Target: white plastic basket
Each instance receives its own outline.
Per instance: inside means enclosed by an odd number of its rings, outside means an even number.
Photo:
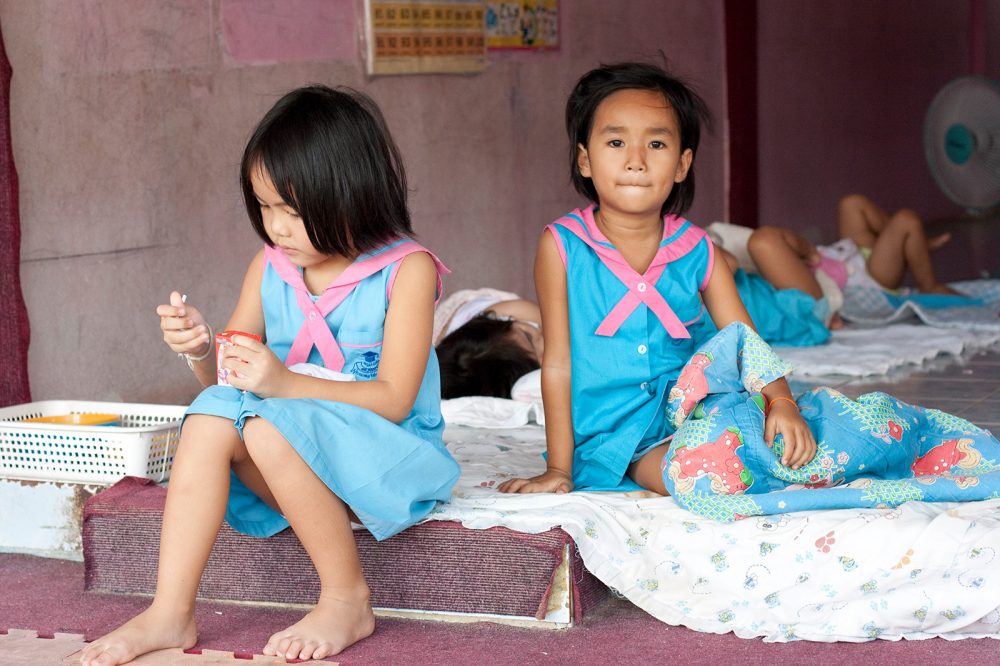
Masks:
[[[54,400],[22,404],[0,409],[0,478],[57,481],[98,484],[112,484],[124,476],[146,477],[158,481],[168,478],[179,438],[181,420],[186,407],[169,405]],[[119,416],[119,425],[99,425],[89,426],[23,422],[28,419],[66,414],[114,414]]]

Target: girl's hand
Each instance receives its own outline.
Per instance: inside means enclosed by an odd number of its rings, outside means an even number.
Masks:
[[[163,333],[163,339],[172,351],[181,354],[187,354],[193,357],[199,357],[207,354],[214,342],[210,338],[210,331],[204,316],[194,307],[183,302],[183,298],[179,292],[173,291],[170,295],[170,303],[157,306],[156,312],[160,319],[160,326]]]
[[[765,422],[764,435],[766,443],[769,447],[773,446],[774,437],[779,433],[784,437],[784,448],[781,463],[792,469],[797,469],[812,460],[816,453],[816,444],[813,435],[795,405],[786,399],[771,401]]]
[[[231,371],[228,381],[233,387],[253,393],[261,398],[276,397],[284,394],[284,387],[292,374],[275,354],[265,344],[247,336],[237,335],[232,338],[233,344],[225,347],[221,365]]]
[[[542,474],[528,479],[511,479],[502,483],[498,488],[502,493],[538,493],[543,492],[566,493],[572,491],[574,486],[571,476],[561,470],[549,469]]]

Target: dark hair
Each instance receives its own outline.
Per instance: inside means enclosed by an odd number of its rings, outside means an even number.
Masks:
[[[254,194],[251,179],[254,170],[263,168],[279,194],[301,216],[310,241],[318,252],[348,256],[374,249],[395,237],[413,235],[406,202],[407,188],[403,163],[377,105],[366,95],[356,90],[315,85],[297,89],[283,96],[262,119],[249,139],[242,158],[240,177],[245,205],[255,231],[268,245],[272,244],[265,229],[259,204]]]
[[[440,368],[442,398],[447,399],[474,395],[510,398],[513,385],[522,376],[540,367],[539,362],[525,349],[514,342],[512,338],[513,321],[494,319],[485,315],[479,315],[445,337],[436,347]]]
[[[710,126],[711,118],[708,108],[700,96],[680,80],[669,75],[657,65],[635,62],[626,62],[610,65],[604,65],[587,73],[579,79],[568,100],[566,108],[566,126],[570,142],[571,182],[578,192],[592,201],[599,203],[598,195],[591,179],[581,175],[578,164],[578,144],[588,145],[597,108],[610,95],[623,90],[646,90],[661,94],[676,116],[681,136],[681,152],[691,148],[693,158],[697,151],[700,139],[701,123]],[[682,214],[693,203],[695,187],[694,159],[684,181],[675,185],[661,208],[661,216],[669,213]]]

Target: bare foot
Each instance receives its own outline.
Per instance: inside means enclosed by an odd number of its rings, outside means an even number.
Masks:
[[[946,284],[938,283],[927,289],[920,289],[921,293],[934,294],[964,296],[961,292],[957,291]]]
[[[320,659],[337,654],[346,648],[372,634],[375,627],[375,618],[366,594],[362,601],[346,601],[341,599],[321,597],[315,608],[296,624],[271,636],[263,651],[264,656],[283,656],[289,659]]]
[[[195,645],[197,638],[197,630],[193,615],[160,610],[152,606],[117,629],[86,646],[81,655],[81,666],[113,666],[127,663],[139,656],[157,650],[171,648],[189,649]]]
[[[935,250],[941,247],[950,241],[951,237],[951,234],[946,232],[935,236],[928,239],[928,246],[930,250]]]
[[[835,313],[831,318],[829,324],[829,330],[836,330],[844,328],[845,324],[842,318],[839,313]]]

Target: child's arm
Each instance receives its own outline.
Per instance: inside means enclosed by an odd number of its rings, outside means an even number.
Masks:
[[[204,316],[192,305],[185,303],[180,293],[175,291],[170,294],[170,303],[158,306],[157,313],[160,317],[165,341],[174,352],[187,355],[190,367],[203,387],[217,383],[217,362],[214,336]],[[263,264],[263,250],[252,261],[245,276],[237,308],[230,320],[227,329],[263,335],[264,325],[259,293]]]
[[[230,383],[237,388],[250,391],[261,397],[306,398],[322,399],[351,404],[370,410],[391,421],[400,422],[409,414],[422,382],[431,347],[432,320],[437,283],[437,269],[431,257],[425,252],[414,252],[403,259],[395,280],[385,323],[381,358],[377,377],[374,381],[340,382],[290,372],[265,344],[243,336],[236,336],[224,359],[225,366],[235,371],[237,376],[230,375]],[[250,332],[262,332],[263,320],[261,315],[259,330],[253,329],[253,311],[263,313],[260,301],[261,272],[255,274],[256,287],[251,288],[246,283],[229,327]],[[248,282],[252,281],[248,271]]]
[[[780,378],[765,386],[762,392],[768,404],[764,436],[769,446],[773,445],[774,437],[779,433],[783,435],[785,445],[781,463],[795,469],[812,460],[816,451],[815,439],[799,413],[785,378]],[[716,326],[720,329],[733,322],[741,322],[756,330],[739,296],[731,273],[720,266],[720,262],[715,262],[709,281],[703,292],[704,302]]]
[[[214,337],[206,319],[195,307],[184,302],[177,291],[171,293],[170,303],[156,307],[161,320],[161,329],[164,333],[164,339],[173,351],[187,355],[190,367],[201,384],[206,387],[217,382],[217,362]],[[226,330],[236,330],[263,336],[264,330],[263,312],[260,301],[260,286],[263,272],[264,254],[262,249],[253,259],[245,275],[237,305]]]
[[[201,382],[198,366],[211,356],[214,364],[214,343],[208,323],[198,309],[186,303],[180,292],[172,290],[168,304],[157,305],[156,311],[159,318],[164,341],[173,352],[187,357],[189,365]],[[209,385],[202,380],[203,387]]]
[[[497,315],[504,317],[510,317],[516,320],[530,322],[541,323],[541,316],[539,306],[532,301],[524,299],[518,299],[516,300],[502,301],[488,308],[487,311],[491,311]]]
[[[544,232],[540,243],[535,265],[535,283],[541,311],[544,348],[541,366],[543,401],[547,447],[547,468],[544,473],[529,479],[510,479],[499,486],[499,491],[512,493],[547,492],[567,492],[573,490],[572,473],[574,446],[571,403],[571,362],[566,280],[566,272],[551,232]]]

